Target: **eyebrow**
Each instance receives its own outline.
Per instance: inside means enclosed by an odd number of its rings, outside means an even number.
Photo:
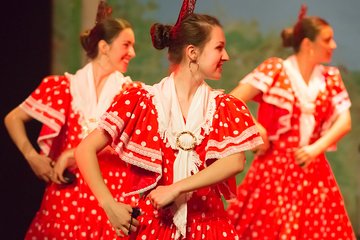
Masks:
[[[121,42],[125,43],[129,43],[131,44],[135,43],[129,40],[125,40]]]

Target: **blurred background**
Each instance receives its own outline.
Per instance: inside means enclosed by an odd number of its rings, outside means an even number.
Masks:
[[[325,19],[333,26],[338,48],[335,52],[332,64],[340,68],[344,82],[348,90],[353,104],[351,109],[353,124],[352,131],[338,143],[338,150],[327,154],[329,160],[345,200],[345,204],[355,231],[360,235],[360,167],[359,128],[360,116],[360,27],[359,0],[319,0],[315,1],[283,0],[198,0],[195,12],[215,15],[223,24],[227,40],[227,49],[231,60],[224,65],[222,81],[207,82],[215,88],[221,88],[228,92],[237,85],[238,81],[265,59],[271,56],[286,57],[292,50],[282,48],[280,35],[281,29],[294,25],[301,4],[306,3],[308,7],[308,15],[317,15]],[[3,57],[0,59],[2,78],[0,82],[3,95],[1,99],[1,120],[13,108],[22,102],[38,85],[45,76],[53,74],[73,73],[87,62],[82,51],[79,40],[79,34],[94,25],[98,0],[42,0],[30,1],[21,0],[3,2],[1,18],[1,41]],[[4,211],[1,218],[0,235],[8,239],[23,239],[26,230],[40,204],[44,185],[33,173],[10,139],[1,122],[1,157],[0,178],[1,206]],[[157,82],[168,73],[167,55],[165,51],[157,51],[152,47],[149,32],[150,26],[155,22],[175,24],[182,0],[107,0],[113,8],[113,17],[123,17],[131,22],[134,28],[136,37],[136,58],[132,60],[127,73],[132,79],[150,84]],[[34,145],[40,127],[39,123],[32,123],[28,125]],[[252,160],[252,155],[247,153],[247,170]],[[253,114],[257,113],[254,105],[250,104]],[[242,180],[245,174],[239,174],[238,183]]]

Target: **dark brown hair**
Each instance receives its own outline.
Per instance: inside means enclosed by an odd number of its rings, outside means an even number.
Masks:
[[[98,23],[90,30],[83,32],[80,36],[80,40],[83,48],[86,52],[87,56],[92,59],[96,58],[98,54],[98,41],[103,40],[110,44],[111,44],[114,39],[118,36],[121,31],[127,28],[132,28],[129,22],[123,19],[118,18],[118,19],[109,18],[105,18],[105,19]]]
[[[218,20],[214,17],[208,15],[202,14],[197,14],[193,13],[180,22],[181,23],[174,28],[173,26],[157,23],[152,26],[150,31],[153,45],[155,48],[161,50],[168,46],[168,50],[169,58],[170,62],[174,64],[178,64],[182,61],[183,57],[183,49],[188,45],[193,45],[200,48],[201,51],[205,45],[210,39],[211,30],[215,26],[222,27]]]
[[[297,52],[299,51],[301,43],[304,38],[308,38],[312,41],[314,41],[323,27],[328,26],[329,26],[329,23],[323,19],[319,17],[315,16],[311,16],[309,17],[305,17],[300,20],[296,23],[294,27],[285,29],[281,32],[281,36],[283,41],[283,46],[286,47],[293,47],[294,51]]]

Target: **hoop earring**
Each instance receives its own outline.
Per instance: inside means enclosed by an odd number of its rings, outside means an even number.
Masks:
[[[191,73],[194,74],[194,72],[198,71],[199,69],[199,65],[196,60],[192,60],[190,61],[188,66]],[[196,69],[193,73],[193,70],[191,66],[193,65],[191,64],[195,64],[196,65]]]

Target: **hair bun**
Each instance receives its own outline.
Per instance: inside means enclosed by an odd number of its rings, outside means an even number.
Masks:
[[[293,32],[293,28],[285,28],[287,29],[283,29],[281,33],[282,43],[283,46],[286,47],[292,47],[293,45],[294,37]]]
[[[156,24],[153,24],[150,30],[150,32],[152,40],[153,45],[155,48],[160,50],[166,48],[164,47],[169,47],[170,43],[170,32],[172,28],[173,27],[169,25],[165,25],[158,23],[154,23]]]

